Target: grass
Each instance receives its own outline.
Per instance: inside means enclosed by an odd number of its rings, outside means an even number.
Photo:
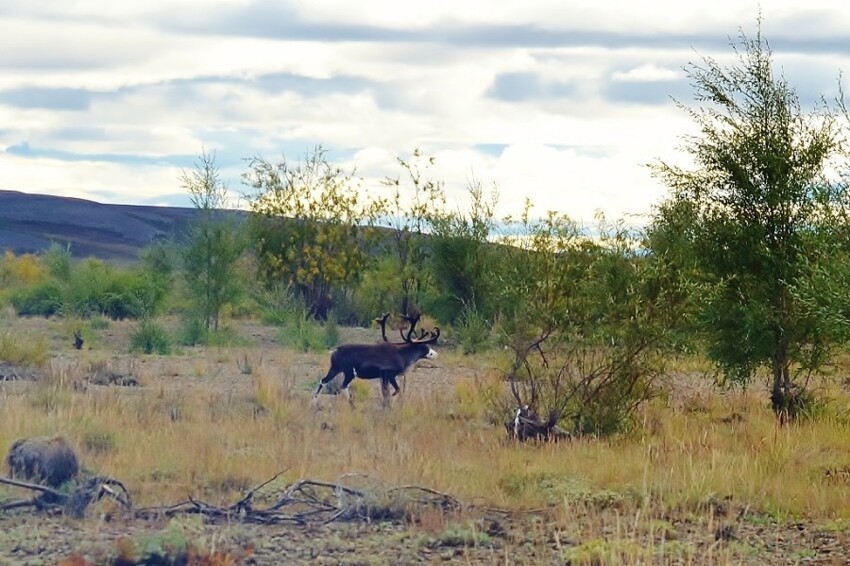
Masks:
[[[850,405],[847,393],[839,387],[828,388],[830,407],[819,419],[779,428],[762,392],[681,388],[678,395],[649,404],[642,413],[641,426],[629,435],[601,439],[585,438],[562,444],[524,445],[506,441],[503,427],[491,424],[475,383],[492,382],[495,353],[478,367],[473,359],[442,355],[438,369],[420,369],[408,376],[408,389],[389,411],[381,408],[378,384],[355,380],[353,410],[344,397],[322,396],[317,405],[311,405],[313,385],[325,370],[326,355],[269,349],[260,352],[241,345],[226,356],[221,348],[198,348],[178,357],[133,356],[130,363],[143,377],[144,388],[74,387],[110,355],[106,353],[63,353],[65,363],[48,363],[47,377],[17,392],[0,393],[0,454],[5,454],[13,441],[24,436],[64,434],[78,447],[85,467],[123,480],[140,506],[170,504],[195,495],[215,504],[230,504],[248,490],[284,470],[284,483],[306,478],[334,481],[348,473],[366,474],[384,486],[419,485],[449,493],[463,501],[511,510],[545,507],[555,510],[552,520],[561,523],[562,559],[574,564],[643,561],[697,562],[706,551],[676,537],[681,528],[669,517],[692,518],[707,525],[744,515],[778,521],[804,518],[842,531],[850,521],[850,441],[845,408]],[[438,544],[483,545],[489,536],[477,526],[440,522],[427,533]],[[710,564],[757,550],[729,544],[709,557]],[[425,386],[428,374],[454,371],[447,387]],[[246,375],[235,362],[240,355],[262,360]]]
[[[473,417],[459,420],[455,415],[466,412],[451,391],[410,397],[387,412],[378,407],[376,390],[359,381],[353,411],[342,398],[322,398],[319,411],[306,408],[310,395],[296,385],[293,377],[278,379],[259,372],[249,377],[252,389],[243,393],[210,389],[193,394],[174,389],[126,394],[116,388],[78,392],[70,387],[76,375],[59,375],[35,386],[30,395],[6,397],[0,417],[0,452],[20,436],[64,432],[80,447],[87,465],[136,485],[141,501],[160,501],[213,485],[230,485],[228,478],[245,478],[240,484],[260,483],[285,468],[290,479],[308,477],[332,479],[351,470],[372,475],[390,484],[420,484],[493,505],[515,508],[549,505],[564,500],[616,506],[625,500],[636,506],[648,498],[672,507],[698,509],[710,494],[788,517],[850,518],[850,480],[839,472],[850,467],[846,426],[830,418],[780,429],[760,399],[752,394],[731,394],[724,404],[699,412],[655,406],[647,408],[646,420],[659,419],[655,432],[609,439],[574,441],[568,445],[526,446],[506,442],[501,430]],[[163,473],[175,479],[169,487],[150,480]],[[743,421],[725,419],[731,413],[747,414]],[[237,494],[221,493],[223,499]]]

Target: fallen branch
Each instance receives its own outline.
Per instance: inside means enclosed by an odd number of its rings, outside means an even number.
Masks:
[[[83,517],[88,506],[93,502],[107,496],[122,505],[125,509],[132,510],[132,503],[128,490],[120,481],[104,476],[91,476],[68,493],[63,492],[38,484],[7,478],[0,478],[0,483],[39,492],[41,494],[29,500],[14,500],[0,505],[0,511],[28,507],[34,507],[40,510],[54,510],[65,511],[76,517]]]
[[[293,523],[300,525],[319,525],[341,520],[398,520],[413,514],[421,507],[434,507],[446,510],[456,510],[461,508],[461,503],[452,496],[421,486],[403,486],[386,489],[357,489],[343,484],[308,479],[300,480],[283,488],[277,497],[264,507],[259,507],[256,502],[258,492],[282,475],[278,475],[249,491],[240,501],[228,506],[216,506],[194,498],[172,507],[139,509],[136,513],[136,517],[169,516],[182,513],[199,514],[212,519],[236,520],[250,523],[267,524]],[[268,492],[264,498],[270,499]]]
[[[303,479],[273,491],[269,486],[285,472],[281,472],[247,492],[241,499],[229,506],[217,506],[192,497],[173,506],[133,509],[129,491],[118,481],[107,477],[93,476],[67,494],[44,486],[0,477],[2,483],[39,492],[38,496],[30,500],[12,501],[0,504],[0,511],[29,507],[34,507],[39,510],[52,509],[67,512],[76,517],[82,517],[90,504],[106,496],[118,502],[136,518],[151,519],[184,514],[198,514],[213,520],[225,520],[268,525],[291,523],[305,526],[326,524],[336,521],[397,521],[415,516],[425,508],[434,508],[446,511],[459,511],[462,507],[461,502],[452,496],[426,487],[411,485],[383,488],[377,482],[367,488],[357,488],[337,482]],[[264,507],[257,504],[260,499],[269,501]],[[344,476],[340,479],[352,479],[354,474]]]

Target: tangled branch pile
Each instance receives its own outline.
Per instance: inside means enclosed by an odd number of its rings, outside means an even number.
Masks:
[[[408,518],[428,508],[434,508],[446,511],[459,511],[463,505],[452,496],[421,486],[401,486],[385,488],[375,485],[363,488],[344,485],[343,481],[362,476],[343,476],[338,483],[303,479],[277,490],[269,487],[281,475],[280,474],[248,492],[243,498],[231,505],[220,507],[192,498],[173,506],[133,509],[130,494],[120,481],[101,476],[91,477],[69,493],[63,493],[47,487],[0,477],[0,483],[37,491],[39,495],[32,499],[7,502],[0,505],[0,512],[24,507],[65,512],[81,518],[90,504],[106,496],[115,500],[135,518],[150,519],[181,514],[199,514],[209,518],[268,525],[286,523],[305,525],[327,524],[336,521],[392,521]],[[260,500],[270,502],[259,506]]]

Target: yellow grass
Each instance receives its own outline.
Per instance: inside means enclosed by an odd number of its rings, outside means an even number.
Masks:
[[[388,410],[381,409],[378,383],[356,381],[353,409],[343,397],[321,396],[317,404],[311,403],[312,385],[323,373],[325,356],[268,351],[247,376],[236,369],[237,354],[225,355],[218,349],[164,358],[139,357],[137,369],[143,388],[75,387],[92,366],[110,358],[82,351],[76,363],[51,363],[48,378],[36,384],[8,384],[0,388],[0,453],[5,454],[14,440],[23,436],[65,434],[79,449],[86,468],[123,480],[141,505],[172,504],[191,494],[213,502],[232,502],[244,491],[285,470],[283,481],[309,478],[333,481],[349,472],[367,474],[388,486],[415,484],[447,492],[470,503],[515,509],[562,505],[566,516],[574,505],[616,506],[629,514],[649,507],[699,512],[715,501],[774,516],[832,520],[850,520],[850,434],[841,407],[850,404],[843,389],[833,389],[833,409],[815,421],[779,428],[761,392],[726,392],[684,388],[676,402],[651,404],[640,416],[642,425],[632,435],[607,439],[586,438],[555,445],[524,445],[506,441],[504,428],[487,421],[474,379],[492,372],[486,367],[453,373],[449,387],[427,388],[427,372],[452,370],[441,356],[441,368],[411,372],[405,394]],[[640,521],[643,529],[665,530],[648,517]],[[229,382],[219,380],[225,369],[235,375]]]

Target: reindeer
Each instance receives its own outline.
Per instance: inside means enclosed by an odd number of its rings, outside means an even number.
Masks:
[[[414,328],[419,319],[419,314],[403,317],[411,323],[406,335],[401,330],[402,344],[387,341],[385,326],[389,313],[376,320],[381,323],[383,342],[376,344],[353,344],[341,345],[331,352],[330,367],[326,375],[321,381],[314,395],[314,399],[318,396],[324,386],[331,381],[340,373],[344,373],[344,380],[341,387],[351,399],[348,387],[355,377],[363,379],[381,379],[381,383],[384,405],[388,405],[388,388],[391,384],[394,389],[393,396],[397,395],[400,390],[396,379],[417,361],[424,358],[432,359],[437,357],[437,353],[431,346],[436,343],[440,335],[440,330],[437,326],[430,332],[423,332],[418,338],[414,338]]]

